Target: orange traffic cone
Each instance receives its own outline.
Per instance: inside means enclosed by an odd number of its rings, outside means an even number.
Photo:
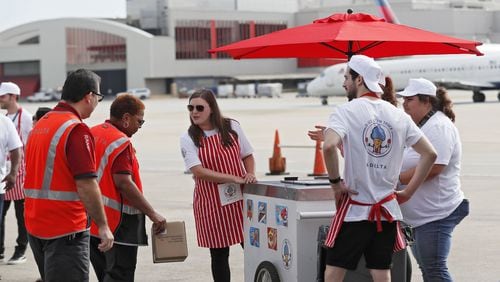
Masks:
[[[315,152],[315,156],[313,172],[312,174],[308,174],[308,176],[325,176],[328,174],[327,173],[323,156],[321,142],[323,141],[317,140],[316,143]]]
[[[286,158],[282,157],[280,145],[280,141],[278,131],[277,129],[275,132],[275,138],[274,143],[273,154],[271,158],[269,158],[269,168],[270,172],[265,174],[270,175],[276,175],[287,174],[286,172],[285,174],[286,164]]]

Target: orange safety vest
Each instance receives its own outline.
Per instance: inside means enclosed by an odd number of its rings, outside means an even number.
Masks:
[[[33,236],[44,239],[52,239],[87,230],[88,219],[85,208],[78,195],[75,180],[70,170],[66,155],[66,144],[70,133],[81,121],[76,115],[70,112],[55,111],[49,113],[37,123],[31,132],[26,147],[26,173],[24,189],[25,197],[25,224],[28,232]]]
[[[127,200],[122,197],[113,180],[113,176],[111,170],[114,161],[116,157],[131,145],[130,139],[122,132],[115,127],[110,123],[104,123],[90,129],[95,139],[98,180],[109,228],[114,233],[120,225],[122,213],[134,215],[138,214],[142,214],[142,212],[129,204]],[[132,159],[133,164],[132,179],[142,194],[142,186],[139,174],[139,165],[134,153]],[[91,224],[91,235],[98,236],[98,227],[93,221]]]

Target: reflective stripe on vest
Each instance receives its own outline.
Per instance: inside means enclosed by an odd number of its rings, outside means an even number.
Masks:
[[[122,137],[111,143],[107,146],[103,155],[99,163],[99,167],[97,173],[97,180],[99,183],[103,175],[104,170],[108,163],[109,157],[114,151],[130,139],[126,137]],[[108,207],[117,211],[132,215],[137,214],[141,214],[141,211],[131,206],[123,204],[123,208],[119,202],[111,198],[102,195],[103,204]]]
[[[121,204],[115,200],[105,196],[102,196],[103,204],[106,206],[119,212],[132,215],[137,214],[141,214],[143,213],[139,210],[131,206],[127,205],[124,204],[121,208]]]
[[[99,183],[102,177],[103,173],[103,172],[108,162],[108,159],[115,149],[119,147],[130,139],[126,138],[128,137],[123,137],[109,144],[101,158],[99,167],[97,173],[97,180]]]
[[[58,129],[54,135],[51,140],[46,163],[43,181],[41,189],[26,188],[26,186],[24,191],[26,196],[37,199],[45,199],[67,201],[79,201],[78,193],[74,192],[58,191],[51,191],[50,186],[52,179],[57,146],[62,136],[68,127],[75,123],[78,123],[79,121],[72,119],[62,124]]]

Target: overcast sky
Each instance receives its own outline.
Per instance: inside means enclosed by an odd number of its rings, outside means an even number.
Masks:
[[[65,17],[85,17],[108,18],[115,18],[117,17],[124,18],[126,14],[126,0],[0,0],[0,31],[22,24],[38,20]]]

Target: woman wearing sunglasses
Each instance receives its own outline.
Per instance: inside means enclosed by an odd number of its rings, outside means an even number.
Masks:
[[[144,196],[139,170],[139,164],[130,139],[144,124],[144,113],[145,107],[140,98],[128,94],[118,96],[113,102],[110,109],[110,118],[101,124],[94,126],[91,130],[95,140],[95,149],[98,171],[97,175],[105,209],[108,225],[113,233],[115,240],[113,247],[108,252],[101,252],[98,248],[99,242],[98,238],[99,228],[92,222],[91,228],[90,251],[90,259],[99,281],[134,281],[134,276],[137,260],[138,246],[147,246],[147,239],[145,227],[145,215],[153,222],[153,228],[155,233],[163,232],[166,227],[166,219],[155,210]]]
[[[222,116],[214,95],[210,90],[202,89],[194,92],[189,99],[188,109],[191,125],[188,130],[181,138],[181,149],[186,168],[192,172],[195,180],[194,201],[193,205],[197,235],[198,245],[205,248],[210,248],[212,273],[214,281],[230,281],[229,254],[229,246],[243,243],[243,228],[242,201],[240,184],[256,182],[255,174],[255,161],[253,155],[253,149],[250,144],[237,121]]]

